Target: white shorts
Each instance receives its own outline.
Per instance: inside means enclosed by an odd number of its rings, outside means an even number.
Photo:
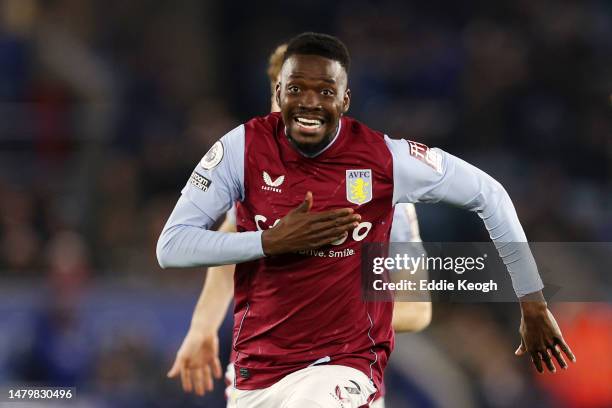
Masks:
[[[225,382],[226,386],[225,391],[225,395],[227,402],[227,408],[235,408],[235,398],[236,398],[235,394],[236,388],[234,387],[235,377],[235,371],[233,362],[230,362],[227,366],[225,373]]]
[[[370,403],[370,408],[385,408],[384,398],[382,397]]]
[[[305,368],[289,374],[273,385],[264,389],[252,390],[240,390],[233,387],[228,396],[228,408],[266,408],[270,407],[287,408],[356,408],[366,405],[370,396],[377,390],[366,375],[357,369],[340,365],[319,365]]]

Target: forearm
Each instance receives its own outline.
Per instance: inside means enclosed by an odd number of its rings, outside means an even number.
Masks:
[[[209,230],[214,221],[207,216],[187,198],[181,196],[158,241],[157,248],[157,257],[161,268],[174,267],[185,267],[208,266],[240,263],[264,257],[260,231],[236,233]]]
[[[224,320],[227,310],[233,296],[233,276],[235,265],[223,265],[209,268],[204,286],[197,303],[192,317],[191,326],[191,330],[207,331],[216,333]]]
[[[545,299],[541,290],[540,290],[521,297],[519,298],[521,313],[524,319],[526,316],[527,318],[540,315],[547,310],[547,303]]]
[[[510,275],[516,295],[520,298],[524,296],[541,290],[543,286],[535,261],[528,244],[514,207],[507,193],[503,189],[499,192],[501,196],[494,210],[490,214],[479,213],[499,254],[503,261]]]
[[[543,286],[525,236],[509,196],[500,184],[484,172],[462,160],[438,149],[431,149],[413,142],[396,141],[386,138],[386,142],[393,154],[394,178],[394,202],[422,202],[433,203],[442,201],[477,213],[483,221],[512,279],[514,289],[518,297],[541,290]]]
[[[528,245],[527,240],[510,197],[500,183],[482,171],[457,158],[451,157],[449,164],[452,180],[444,197],[445,201],[476,212],[483,221],[511,277],[515,293],[520,297],[541,290],[543,286],[536,264]]]
[[[261,243],[261,232],[226,233],[211,231],[194,226],[180,225],[174,229],[166,231],[160,238],[157,249],[158,260],[162,268],[175,267],[189,267],[233,264],[250,261],[264,256]]]
[[[206,280],[192,317],[191,330],[196,330],[202,332],[217,332],[225,316],[229,304],[233,296],[233,276],[236,265],[222,265],[208,268]],[[232,233],[236,232],[235,220],[230,216],[231,210],[226,216],[226,218],[218,230],[219,232]]]
[[[423,330],[430,324],[432,316],[432,306],[431,302],[395,302],[394,306],[392,322],[393,328],[396,333],[409,332],[417,332]]]
[[[412,301],[395,301],[392,320],[393,327],[396,333],[407,332],[417,332],[423,330],[430,324],[432,317],[432,305],[428,291],[420,291],[409,299]],[[423,268],[419,268],[413,274],[401,271],[392,273],[391,278],[393,282],[398,282],[405,280],[416,282],[427,280],[429,275],[427,270]],[[412,255],[417,257],[426,252],[423,247],[418,236],[419,242],[411,242],[409,248]]]

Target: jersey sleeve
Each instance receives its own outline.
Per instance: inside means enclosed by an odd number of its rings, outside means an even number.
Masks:
[[[439,149],[431,149],[422,144],[401,139],[395,140],[384,137],[393,157],[393,169],[394,185],[393,202],[443,202],[476,212],[483,221],[511,277],[515,292],[519,297],[541,290],[543,286],[535,261],[526,243],[527,239],[520,223],[511,199],[501,184],[484,172],[462,160]]]
[[[180,267],[207,266],[245,262],[264,256],[261,240],[261,231],[236,233],[224,233],[210,230],[214,223],[230,209],[235,201],[244,199],[244,159],[245,139],[244,126],[240,125],[217,141],[196,166],[185,186],[181,191],[181,195],[159,238],[156,251],[159,264],[163,267]]]

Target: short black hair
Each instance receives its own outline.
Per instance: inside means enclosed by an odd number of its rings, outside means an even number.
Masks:
[[[336,37],[326,34],[310,32],[305,32],[298,35],[289,41],[284,56],[283,63],[292,55],[316,55],[336,61],[338,61],[348,74],[350,66],[350,58],[348,50],[344,43]]]

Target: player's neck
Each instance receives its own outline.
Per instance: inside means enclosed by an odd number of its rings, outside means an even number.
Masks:
[[[340,120],[338,126],[335,131],[330,134],[325,136],[322,141],[314,145],[306,145],[297,143],[291,136],[285,128],[285,133],[292,146],[300,153],[305,156],[311,158],[318,156],[330,147],[334,143],[338,136],[340,132],[341,124]]]

